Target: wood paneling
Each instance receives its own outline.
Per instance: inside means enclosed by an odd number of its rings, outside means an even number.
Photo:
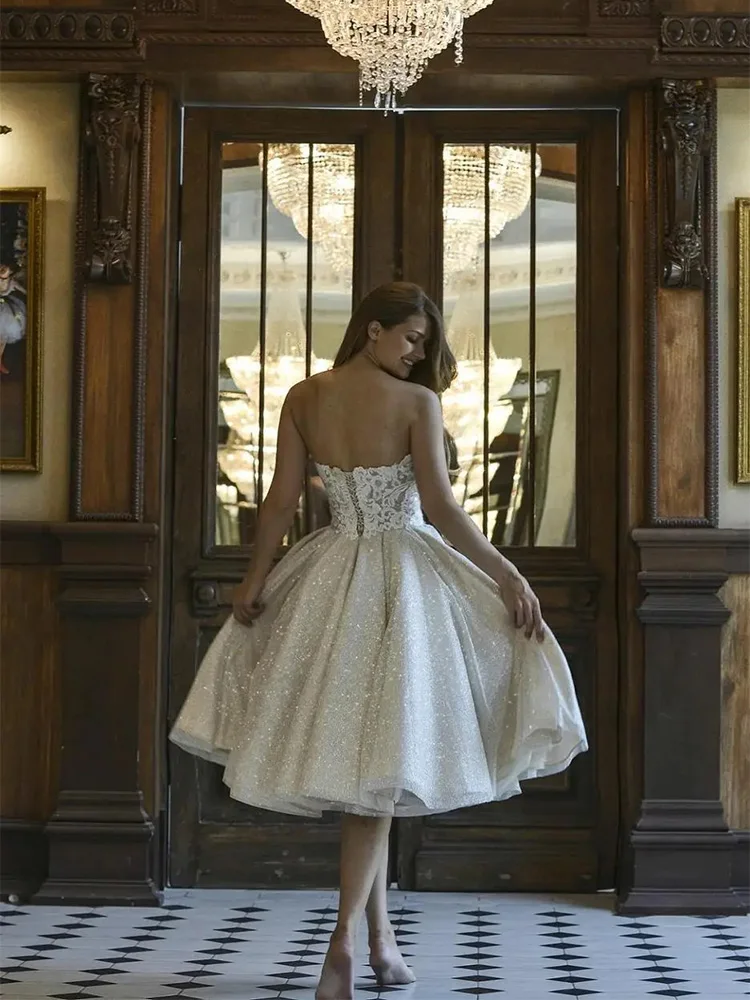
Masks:
[[[730,577],[721,593],[722,600],[733,615],[724,630],[722,646],[721,787],[721,796],[730,828],[750,831],[750,575],[736,575]]]
[[[133,390],[132,379],[133,339],[134,335],[133,290],[131,286],[90,286],[87,299],[85,357],[83,462],[82,467],[82,504],[84,511],[100,513],[128,511],[131,503]]]
[[[4,565],[0,571],[2,598],[0,605],[0,815],[1,819],[47,820],[51,814],[55,798],[59,760],[59,640],[60,636],[58,614],[55,605],[57,582],[54,566]]]
[[[0,810],[0,893],[15,893],[23,901],[35,892],[47,872],[47,848],[43,829],[52,812],[57,792],[60,752],[59,696],[60,692],[60,623],[55,601],[58,588],[57,571],[60,549],[49,525],[29,522],[4,522],[0,524]]]
[[[661,518],[703,518],[705,514],[706,434],[705,324],[703,292],[698,290],[675,291],[660,289],[657,294],[658,442],[658,513]]]

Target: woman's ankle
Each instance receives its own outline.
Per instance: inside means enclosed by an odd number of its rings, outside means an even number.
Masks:
[[[350,924],[345,923],[343,924],[336,924],[331,935],[331,940],[338,945],[353,945],[356,940],[357,934],[357,928]]]
[[[368,939],[370,943],[391,942],[395,940],[395,931],[389,920],[387,923],[368,926]]]

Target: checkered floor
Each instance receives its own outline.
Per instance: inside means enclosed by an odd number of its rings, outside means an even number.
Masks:
[[[378,989],[367,965],[361,964],[357,976],[357,1000],[378,1000],[389,995],[431,1000],[502,996],[516,1000],[597,995],[617,1000],[639,1000],[648,996],[718,998],[750,995],[750,921],[746,918],[621,918],[613,915],[610,895],[587,896],[407,893],[391,891],[391,913],[402,947],[419,979],[413,986]],[[0,906],[2,952],[1,995],[9,1000],[26,998],[148,1000],[165,997],[199,1000],[311,1000],[335,913],[335,892],[169,890],[162,909],[31,907]],[[360,956],[366,955],[363,926]]]

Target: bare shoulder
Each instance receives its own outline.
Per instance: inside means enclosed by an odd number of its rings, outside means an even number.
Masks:
[[[288,391],[287,398],[293,403],[307,400],[314,395],[317,389],[322,384],[321,380],[325,381],[326,376],[330,374],[329,372],[323,372],[308,377],[292,386]]]
[[[439,411],[440,405],[437,395],[430,389],[417,383],[407,382],[402,382],[404,394],[415,414],[417,413],[422,414],[434,411]]]

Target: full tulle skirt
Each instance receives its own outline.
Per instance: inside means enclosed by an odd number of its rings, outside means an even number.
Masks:
[[[367,815],[414,816],[442,812],[514,796],[523,780],[560,772],[588,745],[568,663],[549,628],[541,644],[515,628],[493,582],[425,525],[353,539],[326,527],[297,544],[268,577],[263,597],[265,610],[250,629],[229,617],[207,652],[169,737],[177,746],[222,765],[230,796],[253,806],[284,813],[315,817],[328,809]]]

